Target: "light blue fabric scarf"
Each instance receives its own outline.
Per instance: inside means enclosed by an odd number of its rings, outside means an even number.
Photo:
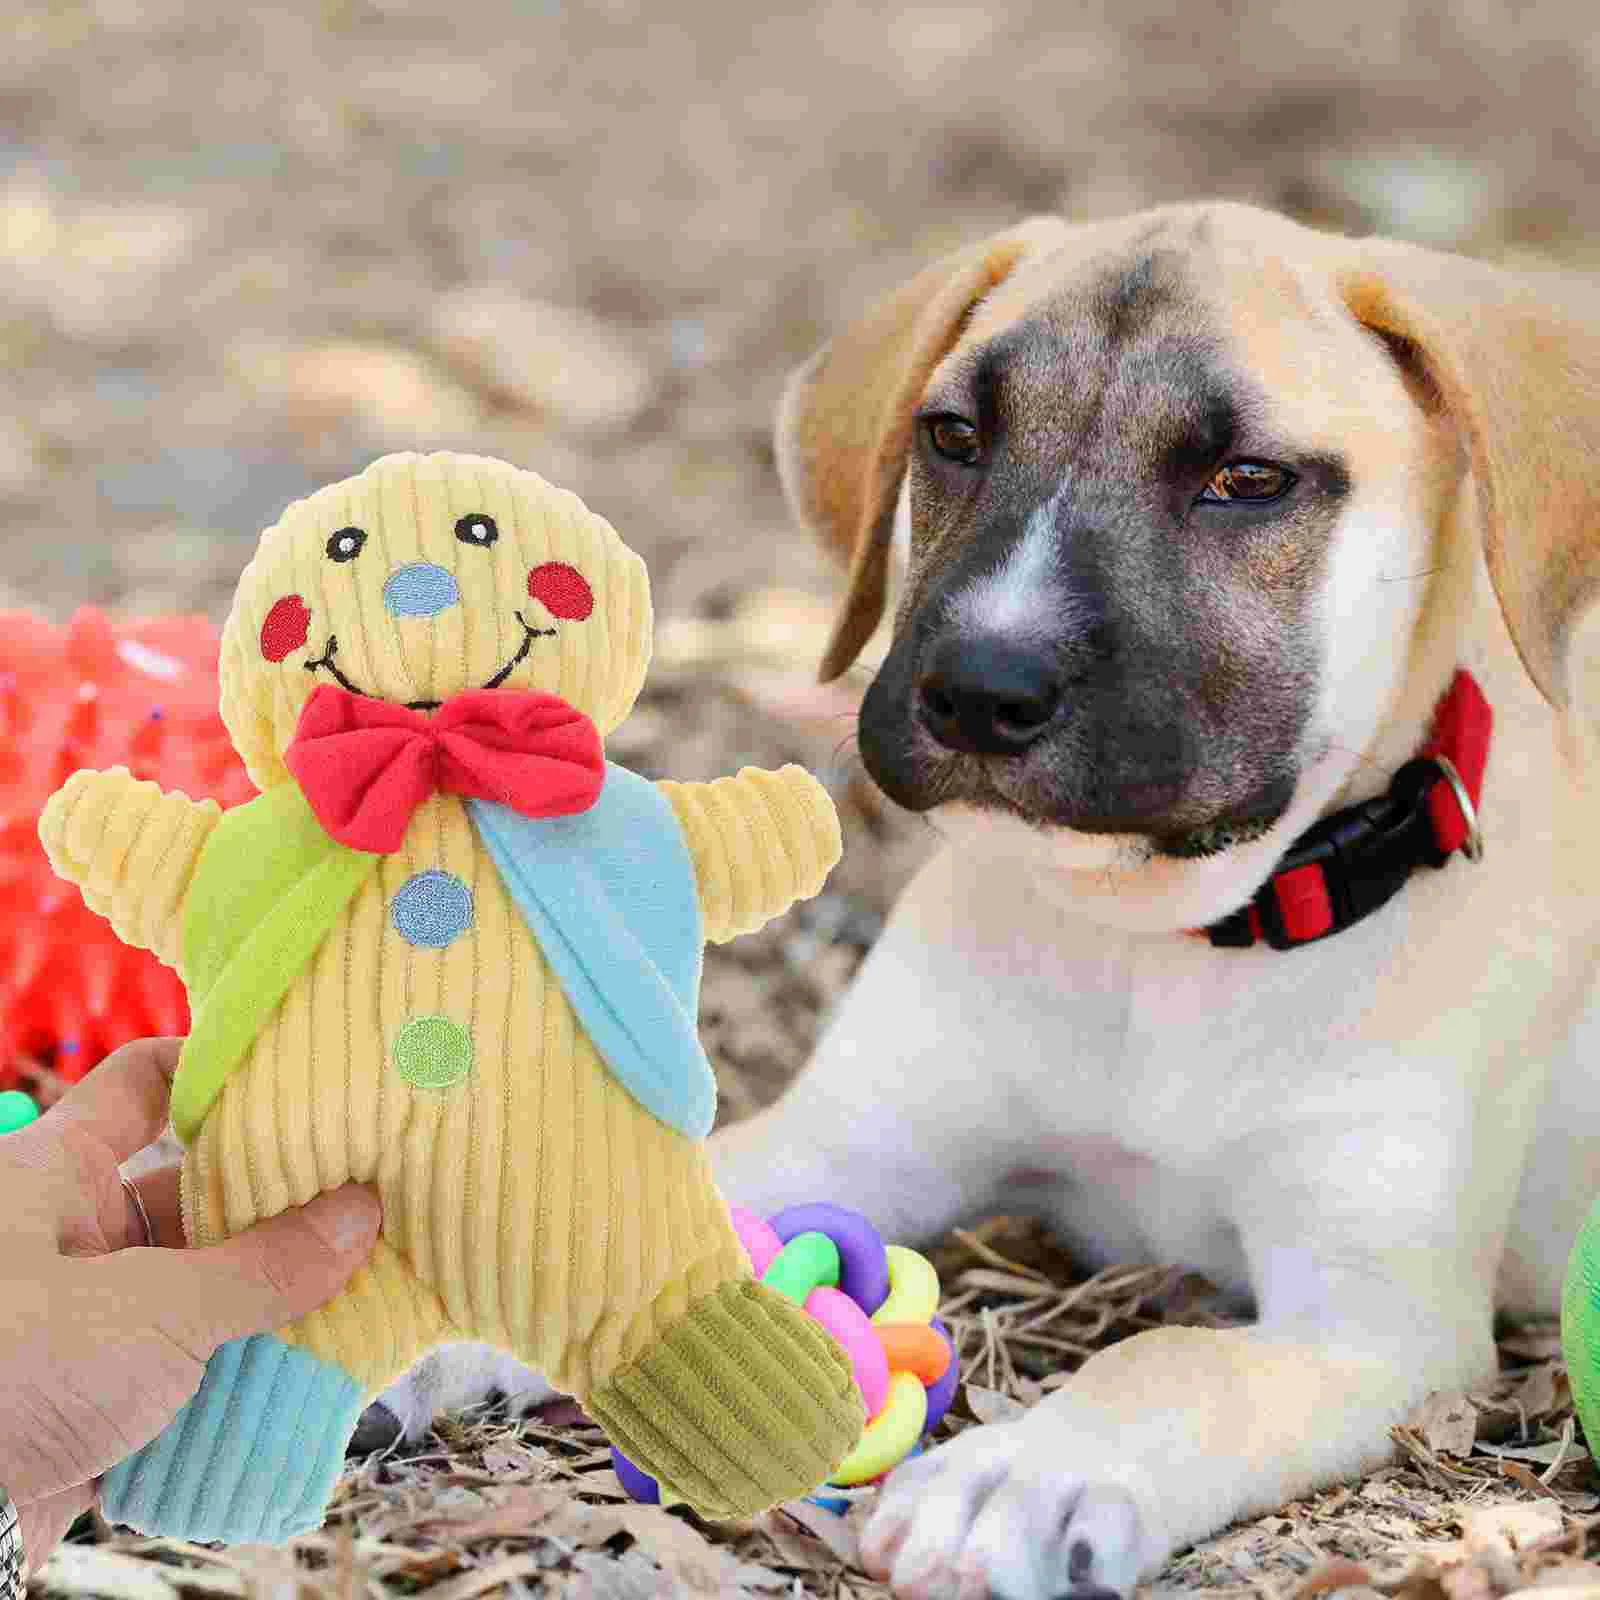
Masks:
[[[567,817],[530,819],[495,803],[470,799],[467,807],[495,866],[605,1063],[630,1094],[654,1117],[694,1139],[710,1133],[716,1109],[716,1082],[698,1035],[697,1018],[704,935],[693,864],[672,805],[653,783],[609,762],[599,800],[588,811]]]

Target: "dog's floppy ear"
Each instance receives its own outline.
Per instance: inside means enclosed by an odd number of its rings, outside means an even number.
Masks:
[[[1425,404],[1444,411],[1457,430],[1471,464],[1489,574],[1523,664],[1547,700],[1564,713],[1569,707],[1568,637],[1600,587],[1600,302],[1562,279],[1516,275],[1464,258],[1443,255],[1398,242],[1374,239],[1359,242],[1337,276],[1343,300],[1360,322],[1383,338],[1410,376]]]
[[[821,665],[824,682],[845,672],[877,625],[885,603],[888,555],[896,502],[912,438],[913,413],[934,368],[953,346],[978,302],[1027,258],[1050,251],[1071,231],[1065,221],[1041,216],[941,259],[878,302],[854,325],[834,339],[789,379],[777,419],[777,460],[793,515],[850,562],[847,597]]]

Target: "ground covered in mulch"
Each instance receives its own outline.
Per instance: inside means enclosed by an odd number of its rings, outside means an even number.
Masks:
[[[533,1420],[508,1419],[492,1404],[441,1421],[421,1444],[351,1462],[325,1528],[282,1551],[250,1546],[221,1552],[91,1528],[58,1554],[42,1580],[47,1591],[128,1600],[176,1600],[187,1594],[341,1599],[426,1591],[429,1600],[559,1592],[606,1600],[662,1595],[881,1595],[859,1565],[856,1536],[874,1491],[841,1491],[846,1511],[799,1501],[747,1522],[722,1527],[627,1501],[616,1479],[604,1439],[570,1404],[558,1403]],[[1228,1530],[1177,1558],[1147,1591],[1155,1595],[1200,1590],[1241,1600],[1308,1600],[1325,1593],[1406,1600],[1489,1600],[1537,1588],[1544,1600],[1578,1600],[1551,1588],[1600,1584],[1600,1477],[1577,1438],[1554,1327],[1526,1327],[1502,1340],[1503,1376],[1484,1394],[1435,1395],[1395,1437],[1394,1461],[1376,1472]],[[947,1292],[942,1314],[961,1348],[965,1387],[940,1436],[1015,1415],[1060,1384],[1094,1348],[1163,1320],[1225,1326],[1204,1283],[1158,1267],[1112,1268],[1083,1281],[1029,1222],[1001,1219],[953,1236],[934,1254]]]
[[[803,759],[828,780],[846,820],[847,856],[823,896],[758,935],[709,954],[703,1013],[729,1119],[771,1101],[797,1069],[927,841],[922,829],[872,795],[851,756],[853,698],[811,684],[837,579],[787,521],[773,470],[769,424],[783,374],[862,304],[940,251],[1040,208],[1085,218],[1210,194],[1274,204],[1312,221],[1516,259],[1600,265],[1600,35],[1592,6],[1554,0],[1504,7],[1418,0],[1293,7],[1262,0],[1017,0],[800,0],[781,8],[682,0],[293,0],[251,8],[174,0],[37,0],[11,8],[0,72],[0,602],[62,618],[87,601],[127,614],[222,609],[257,533],[292,498],[393,448],[465,448],[509,457],[577,490],[650,561],[662,630],[652,683],[612,752],[645,772],[704,779],[748,763]],[[557,1588],[612,1594],[871,1590],[853,1560],[856,1519],[800,1505],[730,1531],[623,1504],[594,1431],[555,1419],[517,1425],[489,1410],[442,1424],[422,1449],[354,1464],[327,1530],[288,1553],[192,1551],[87,1530],[44,1575],[49,1592],[169,1600],[176,1594],[415,1593],[447,1600]],[[1600,1483],[1576,1436],[1551,1329],[1508,1334],[1503,1380],[1489,1396],[1438,1396],[1378,1473],[1223,1534],[1175,1561],[1156,1585],[1278,1596],[1367,1589],[1425,1600],[1482,1600],[1557,1581],[1596,1549]],[[948,1430],[1034,1403],[1091,1349],[1154,1318],[1213,1316],[1202,1288],[1142,1263],[1085,1282],[1024,1223],[1000,1222],[940,1254],[968,1383]]]

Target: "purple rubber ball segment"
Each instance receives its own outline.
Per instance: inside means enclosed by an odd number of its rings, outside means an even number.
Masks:
[[[819,1232],[828,1236],[838,1248],[840,1259],[839,1289],[857,1304],[868,1317],[874,1314],[889,1296],[889,1274],[887,1257],[882,1239],[862,1214],[826,1201],[790,1206],[768,1219],[772,1229],[785,1244],[803,1232]]]
[[[656,1479],[647,1474],[613,1446],[611,1452],[613,1468],[623,1488],[634,1502],[650,1505],[658,1505],[660,1498],[659,1486]]]
[[[927,1412],[922,1431],[924,1436],[931,1432],[944,1415],[953,1399],[960,1380],[960,1364],[957,1358],[953,1340],[946,1326],[935,1317],[929,1324],[950,1349],[950,1361],[943,1375],[926,1389],[927,1401]]]

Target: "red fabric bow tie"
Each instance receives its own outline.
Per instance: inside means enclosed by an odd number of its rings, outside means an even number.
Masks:
[[[444,791],[503,804],[528,817],[562,816],[586,810],[597,800],[606,773],[601,739],[592,721],[561,698],[533,691],[474,689],[453,696],[430,715],[323,683],[308,698],[283,759],[322,826],[337,841],[359,851],[388,855],[400,849],[415,809],[434,792]]]

